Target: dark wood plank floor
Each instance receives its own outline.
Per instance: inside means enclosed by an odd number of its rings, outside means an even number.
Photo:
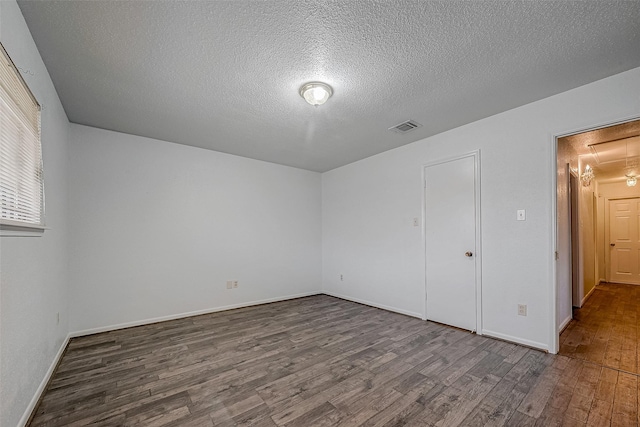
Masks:
[[[72,340],[36,412],[31,426],[404,426],[570,426],[601,425],[634,426],[638,424],[638,376],[573,357],[553,355],[432,323],[326,296],[312,297],[194,317],[95,335]]]
[[[620,284],[600,284],[581,309],[574,309],[574,319],[560,336],[560,354],[594,362],[598,364],[635,374],[639,374],[638,345],[638,323],[640,319],[640,286]]]

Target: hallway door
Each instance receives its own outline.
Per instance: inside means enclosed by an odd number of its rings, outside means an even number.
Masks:
[[[610,274],[609,281],[619,283],[640,284],[640,198],[609,200],[609,207],[610,268]]]
[[[430,320],[473,331],[477,330],[477,290],[478,248],[477,244],[478,196],[477,178],[478,152],[458,158],[425,166],[425,203],[426,273],[426,318]]]

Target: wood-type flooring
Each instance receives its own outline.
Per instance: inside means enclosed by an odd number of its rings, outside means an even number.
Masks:
[[[318,426],[578,426],[593,425],[636,426],[638,422],[638,376],[573,357],[558,356],[440,325],[323,295],[181,319],[72,339],[35,413],[31,426]]]
[[[574,309],[574,319],[563,332],[560,337],[560,354],[594,362],[609,367],[632,373],[639,373],[638,346],[638,322],[640,318],[640,286],[620,284],[600,284],[595,290],[581,309]]]

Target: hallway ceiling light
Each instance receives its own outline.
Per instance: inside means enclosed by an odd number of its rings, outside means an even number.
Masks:
[[[583,186],[588,187],[591,183],[591,182],[595,177],[594,173],[591,167],[587,164],[581,176],[581,178]]]
[[[302,97],[310,104],[314,106],[322,105],[332,96],[333,92],[332,88],[327,84],[320,82],[312,82],[304,84],[300,89],[299,92]]]
[[[636,185],[637,181],[636,177],[627,175],[626,183],[628,187],[632,187]]]

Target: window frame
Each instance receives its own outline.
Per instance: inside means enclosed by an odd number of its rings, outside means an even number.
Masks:
[[[8,117],[15,116],[16,122],[24,127],[24,131],[29,132],[32,136],[35,128],[35,143],[27,147],[22,143],[27,139],[20,138],[16,148],[21,150],[25,148],[35,150],[36,155],[26,155],[27,162],[23,165],[18,162],[16,167],[12,173],[17,176],[16,181],[23,180],[20,166],[31,166],[31,169],[39,161],[38,169],[33,169],[33,178],[28,177],[23,179],[32,189],[39,185],[39,201],[34,202],[38,205],[32,211],[35,217],[37,208],[39,208],[38,223],[6,218],[4,209],[0,207],[0,236],[39,236],[47,229],[46,225],[45,194],[42,141],[41,122],[41,117],[42,108],[2,43],[0,41],[0,60],[7,60],[6,64],[11,70],[17,79],[7,78],[5,87],[13,87],[14,90],[0,88],[2,92],[8,95],[8,99],[2,100],[2,104],[7,105],[9,113]],[[25,113],[27,106],[33,112],[35,106],[36,116]],[[24,93],[15,91],[16,85],[25,91]],[[25,102],[25,94],[27,99],[32,101],[33,105]],[[23,95],[19,102],[13,97]]]

